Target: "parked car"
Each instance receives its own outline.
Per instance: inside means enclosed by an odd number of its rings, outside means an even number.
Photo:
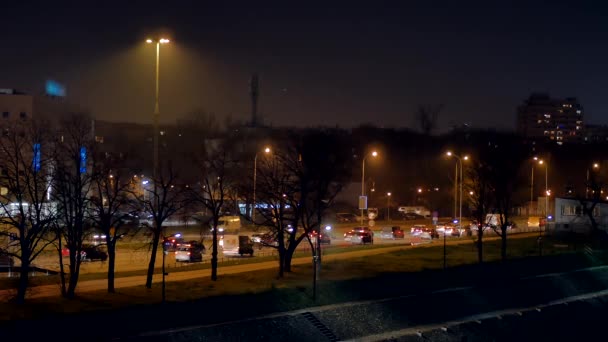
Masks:
[[[191,262],[202,261],[203,257],[203,250],[198,246],[193,246],[189,244],[181,244],[175,252],[175,260],[178,262]]]
[[[321,233],[320,236],[320,243],[323,244],[331,244],[331,239],[329,235]],[[309,234],[310,237],[312,242],[316,244],[316,240],[318,233],[315,231]]]
[[[342,223],[358,222],[356,215],[351,213],[338,213],[337,212],[336,217],[337,222]]]
[[[407,212],[402,215],[405,220],[413,220],[424,219],[424,216],[422,215],[411,212]]]

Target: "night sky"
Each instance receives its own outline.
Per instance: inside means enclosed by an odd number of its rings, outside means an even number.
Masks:
[[[455,123],[469,123],[476,127],[514,128],[516,106],[533,91],[546,91],[557,97],[577,96],[585,107],[588,122],[608,124],[608,104],[605,93],[608,88],[608,8],[584,2],[546,1],[434,1],[368,2],[369,6],[357,6],[358,1],[314,7],[313,3],[284,1],[275,6],[245,2],[198,1],[136,2],[128,7],[118,2],[101,2],[96,6],[76,2],[72,7],[59,2],[0,5],[3,45],[0,49],[0,88],[15,88],[31,93],[42,93],[45,79],[54,79],[66,85],[69,99],[86,107],[98,118],[119,121],[152,122],[155,48],[143,42],[149,33],[166,32],[172,43],[161,47],[161,119],[166,122],[202,110],[239,120],[249,120],[248,82],[252,71],[260,74],[260,109],[268,123],[278,126],[338,125],[346,128],[369,122],[382,127],[410,127],[414,125],[412,114],[419,104],[445,105],[439,123],[443,130]]]

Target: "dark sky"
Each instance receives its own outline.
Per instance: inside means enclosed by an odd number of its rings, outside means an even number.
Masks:
[[[154,48],[142,42],[150,32],[167,32],[173,43],[161,47],[161,116],[166,122],[200,109],[241,120],[249,119],[248,81],[252,72],[259,72],[261,89],[260,110],[272,125],[337,125],[350,127],[363,123],[373,123],[379,126],[413,126],[412,113],[419,104],[445,104],[439,121],[444,129],[452,123],[466,122],[478,127],[514,127],[515,107],[533,91],[546,91],[557,97],[577,96],[585,107],[588,121],[608,124],[608,104],[605,93],[608,88],[608,9],[599,2],[563,1],[428,1],[369,1],[367,6],[357,6],[358,2],[327,2],[325,6],[314,6],[313,2],[284,1],[272,6],[266,2],[174,1],[155,3],[151,1],[98,2],[80,1],[70,5],[59,2],[1,4],[2,44],[0,50],[0,88],[17,88],[33,93],[41,92],[45,79],[54,79],[66,85],[70,100],[82,104],[99,118],[120,121],[150,122],[153,109],[154,73]]]

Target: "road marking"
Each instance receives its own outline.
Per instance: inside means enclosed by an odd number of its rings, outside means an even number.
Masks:
[[[410,335],[417,335],[434,330],[453,327],[464,323],[475,322],[481,324],[483,320],[494,318],[500,319],[504,316],[521,314],[535,310],[540,312],[542,308],[545,308],[562,304],[567,304],[573,302],[587,300],[601,297],[608,296],[608,290],[603,290],[581,295],[572,296],[548,302],[545,304],[532,306],[524,308],[519,308],[500,310],[467,316],[457,319],[445,322],[433,324],[415,326],[407,328],[384,333],[370,335],[343,341],[363,341],[367,342],[388,340]]]
[[[561,276],[572,273],[591,271],[599,270],[608,269],[608,266],[594,266],[590,267],[584,268],[579,269],[561,272],[552,273],[548,273],[539,275],[527,276],[519,279],[524,280],[535,279],[539,278],[550,277],[556,277]]]

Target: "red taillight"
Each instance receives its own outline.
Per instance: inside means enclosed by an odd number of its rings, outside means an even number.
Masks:
[[[189,253],[188,251],[187,255],[191,255],[190,251]]]

